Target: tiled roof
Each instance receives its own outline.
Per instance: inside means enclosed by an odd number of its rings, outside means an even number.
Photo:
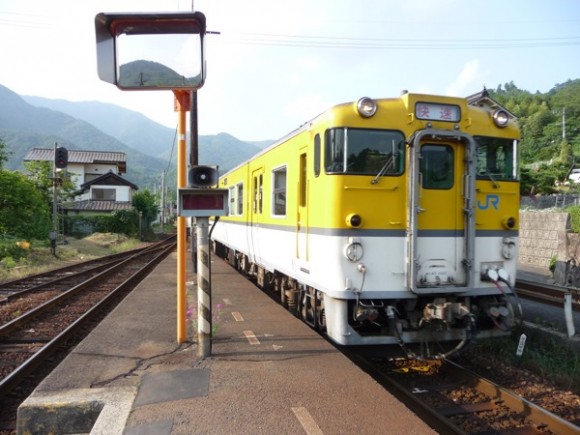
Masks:
[[[131,202],[103,201],[105,200],[86,200],[82,201],[76,201],[71,205],[65,205],[63,208],[70,211],[89,211],[108,212],[120,210],[131,210],[133,207]]]
[[[492,98],[490,97],[489,93],[485,87],[483,91],[470,95],[466,97],[469,105],[478,106],[482,107],[486,105],[492,109],[502,109],[506,111],[511,118],[516,119],[518,118],[515,115],[509,111]]]
[[[81,185],[81,191],[83,192],[87,190],[92,186],[99,185],[103,185],[128,186],[135,190],[138,190],[138,186],[132,183],[118,175],[112,172],[107,173],[103,174],[96,178]]]
[[[117,164],[121,173],[126,172],[126,167],[127,157],[125,152],[96,151],[68,150],[68,159],[69,163],[89,164]],[[54,161],[54,149],[34,148],[25,156],[24,161]]]

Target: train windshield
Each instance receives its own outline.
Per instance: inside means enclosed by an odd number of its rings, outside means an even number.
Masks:
[[[333,173],[363,175],[402,175],[404,168],[404,137],[401,132],[395,131],[347,128],[328,129],[325,134],[325,153],[324,157],[326,173]]]
[[[489,179],[493,181],[516,181],[518,176],[517,163],[517,141],[512,139],[478,136],[474,136],[477,143],[477,155],[476,170],[478,179]]]

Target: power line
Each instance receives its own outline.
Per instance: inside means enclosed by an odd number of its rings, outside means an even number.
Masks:
[[[432,49],[444,50],[473,49],[496,49],[554,47],[580,45],[580,36],[543,38],[480,39],[464,39],[460,40],[442,39],[412,39],[390,38],[364,38],[304,35],[274,34],[246,33],[232,34],[228,35],[224,33],[224,42],[236,44],[249,45],[319,48],[362,49],[403,49],[407,50]]]

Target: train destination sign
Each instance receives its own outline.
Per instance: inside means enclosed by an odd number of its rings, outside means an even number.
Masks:
[[[415,116],[417,119],[438,121],[457,122],[460,120],[461,115],[459,105],[439,104],[423,102],[418,102],[415,107]]]

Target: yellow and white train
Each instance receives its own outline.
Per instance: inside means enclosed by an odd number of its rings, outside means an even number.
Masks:
[[[472,338],[505,335],[518,319],[513,289],[516,272],[519,205],[518,155],[519,128],[505,110],[467,104],[467,99],[405,93],[399,98],[374,100],[369,98],[335,106],[221,177],[219,187],[229,189],[229,213],[216,224],[212,238],[216,252],[242,271],[256,277],[258,285],[277,292],[283,304],[336,343],[344,345],[400,345],[409,356],[420,343],[422,356],[442,356],[452,354]]]

